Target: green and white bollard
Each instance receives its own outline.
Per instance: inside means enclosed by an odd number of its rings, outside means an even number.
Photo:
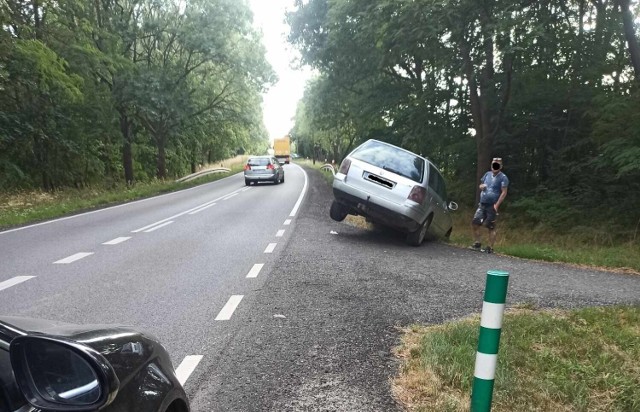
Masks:
[[[491,410],[492,399],[498,350],[509,277],[509,272],[492,270],[487,272],[487,277],[481,319],[480,331],[475,366],[471,403],[471,412],[487,412]]]

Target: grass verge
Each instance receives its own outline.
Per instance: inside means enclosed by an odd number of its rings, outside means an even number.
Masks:
[[[570,311],[538,311],[522,308],[508,311],[504,318],[493,399],[493,410],[497,412],[505,411],[640,411],[640,306],[588,308]],[[433,326],[414,326],[407,329],[401,344],[395,351],[402,361],[399,374],[392,383],[394,397],[410,411],[469,411],[479,327],[479,315],[455,322]]]
[[[83,211],[131,201],[156,195],[180,190],[221,179],[242,171],[244,161],[238,161],[224,165],[230,168],[232,172],[208,175],[188,182],[182,183],[158,180],[150,182],[141,182],[129,187],[123,185],[110,189],[92,188],[78,189],[66,189],[53,192],[30,191],[0,194],[0,229],[63,216]]]

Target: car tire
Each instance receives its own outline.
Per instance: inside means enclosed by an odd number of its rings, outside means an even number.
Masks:
[[[281,179],[281,183],[284,183],[285,181],[285,179],[284,172]]]
[[[430,215],[423,224],[419,226],[417,230],[408,233],[406,240],[407,244],[415,247],[420,246],[423,242],[425,238],[429,228],[432,220],[432,216]]]
[[[246,179],[245,180],[245,184],[246,186],[250,186],[251,184],[250,180]]]
[[[331,205],[330,210],[330,217],[335,221],[340,222],[344,220],[348,214],[348,208],[335,200],[334,200]]]

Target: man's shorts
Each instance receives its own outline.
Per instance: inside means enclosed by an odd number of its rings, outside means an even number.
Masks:
[[[493,204],[480,203],[476,211],[472,221],[472,224],[480,226],[483,225],[491,230],[495,229],[495,225],[497,217],[497,213],[496,212]]]

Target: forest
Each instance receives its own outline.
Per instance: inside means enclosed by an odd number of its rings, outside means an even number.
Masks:
[[[478,178],[488,169],[492,156],[504,158],[504,170],[511,182],[505,209],[526,227],[544,226],[570,236],[572,231],[602,234],[610,241],[638,241],[640,218],[640,49],[638,43],[639,4],[629,0],[349,0],[299,0],[286,17],[291,29],[289,40],[301,54],[300,64],[312,67],[316,74],[298,105],[292,136],[301,155],[338,162],[357,145],[370,137],[394,143],[434,160],[448,180],[449,197],[472,208]]]
[[[268,135],[263,125],[261,96],[265,89],[276,81],[275,73],[266,60],[261,35],[252,25],[252,14],[246,0],[0,0],[0,190],[7,191],[40,189],[45,191],[92,186],[110,187],[178,176],[195,171],[199,166],[250,151],[264,151],[268,146]]]

